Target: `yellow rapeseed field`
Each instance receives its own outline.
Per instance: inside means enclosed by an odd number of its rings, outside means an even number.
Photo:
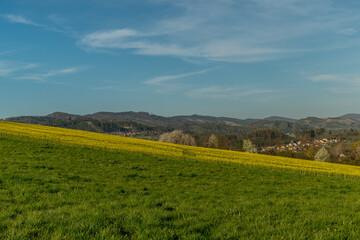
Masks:
[[[198,160],[232,162],[246,165],[250,165],[288,169],[323,173],[347,175],[360,176],[360,167],[345,165],[319,162],[304,160],[280,157],[231,151],[178,145],[152,141],[89,132],[83,131],[44,126],[0,121],[0,134],[54,141],[68,144],[72,144],[91,147],[98,147],[121,151],[164,156],[176,159],[176,158],[181,157]]]

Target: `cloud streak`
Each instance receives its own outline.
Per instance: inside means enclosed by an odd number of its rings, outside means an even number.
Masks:
[[[39,65],[35,63],[27,63],[29,64],[21,63],[16,63],[12,62],[0,61],[0,77],[7,77],[14,73],[21,72],[38,67]]]
[[[317,75],[311,76],[308,78],[312,81],[317,82],[329,82],[344,83],[356,85],[360,85],[360,74],[320,74],[322,75]]]
[[[325,89],[333,93],[340,94],[354,93],[358,93],[360,89],[360,74],[321,74],[319,75],[315,75],[308,77],[309,80],[320,83],[326,83],[325,87],[327,87]]]
[[[309,77],[309,79],[315,82],[343,82],[348,80],[348,78],[346,78],[343,76],[331,74],[323,74],[321,75],[317,75]]]
[[[17,23],[22,24],[35,26],[39,27],[43,27],[43,25],[36,23],[31,20],[20,15],[7,14],[2,16],[11,23]]]
[[[233,99],[237,100],[242,98],[244,97],[257,96],[275,92],[275,90],[269,89],[254,88],[234,87],[212,86],[191,90],[186,93],[187,96],[192,98],[209,99]]]
[[[42,24],[35,22],[32,20],[28,18],[21,15],[7,14],[3,14],[5,15],[0,15],[1,16],[6,20],[11,23],[16,24],[21,24],[33,26],[41,28],[48,31],[51,31],[66,34],[71,32],[69,30],[65,30],[60,27],[60,29],[58,26],[51,24]]]
[[[215,68],[211,68],[213,69],[206,69],[201,71],[186,73],[175,75],[169,75],[156,77],[146,81],[143,83],[150,85],[160,85],[171,80],[180,79],[197,75],[205,74],[206,73],[215,70]]]
[[[29,74],[22,76],[16,78],[16,79],[21,80],[30,80],[40,82],[47,82],[49,78],[54,77],[60,75],[66,75],[75,73],[79,71],[79,69],[77,68],[66,68],[64,69],[56,70],[52,70],[45,73],[37,74]]]
[[[289,50],[269,47],[262,47],[250,46],[246,44],[238,42],[238,40],[215,40],[206,42],[200,46],[195,45],[186,47],[182,46],[182,44],[177,42],[171,42],[167,43],[161,40],[155,41],[150,39],[153,37],[166,37],[167,34],[159,33],[157,35],[153,35],[145,33],[140,33],[136,30],[132,29],[115,29],[110,31],[96,32],[92,33],[82,38],[78,43],[80,46],[89,47],[96,49],[112,49],[133,50],[134,53],[139,55],[160,56],[166,56],[203,58],[215,61],[236,62],[254,62],[278,58],[274,55],[284,55],[295,52],[302,51],[298,49],[293,49]]]

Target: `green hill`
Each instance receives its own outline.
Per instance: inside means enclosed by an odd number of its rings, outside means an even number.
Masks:
[[[198,161],[187,157],[175,159],[142,153],[134,153],[69,145],[41,140],[4,135],[0,136],[0,202],[1,206],[0,219],[0,239],[207,239],[357,239],[360,220],[358,195],[360,188],[358,177],[319,174],[214,161]]]

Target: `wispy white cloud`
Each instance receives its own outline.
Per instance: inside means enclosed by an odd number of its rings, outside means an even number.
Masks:
[[[30,80],[38,82],[49,82],[50,78],[55,77],[59,75],[63,75],[72,74],[77,72],[81,69],[77,67],[66,68],[57,70],[50,70],[44,73],[38,73],[41,66],[41,64],[35,63],[12,62],[6,61],[0,61],[0,77],[5,79],[16,80]],[[62,82],[51,81],[51,83],[58,84],[65,84]]]
[[[234,87],[212,86],[209,87],[201,88],[188,91],[186,95],[189,97],[195,98],[210,99],[239,99],[245,97],[262,95],[268,93],[272,93],[276,90],[268,89],[254,88]]]
[[[80,46],[95,49],[112,49],[129,50],[136,54],[160,56],[174,56],[184,58],[200,58],[215,61],[240,62],[256,62],[287,57],[298,53],[325,50],[341,47],[347,47],[358,43],[352,38],[357,37],[360,17],[353,8],[337,7],[332,1],[324,0],[307,1],[303,0],[247,0],[243,1],[221,0],[187,0],[181,1],[159,0],[151,0],[157,4],[170,4],[178,9],[179,15],[151,22],[138,28],[117,28],[110,30],[98,31],[85,35],[78,42]],[[323,39],[323,41],[303,41],[307,39]]]
[[[343,28],[345,29],[341,29],[337,32],[339,32],[339,34],[346,35],[350,35],[348,36],[354,35],[358,33],[358,30],[354,28]]]
[[[325,89],[333,93],[339,94],[354,93],[358,93],[360,90],[360,74],[322,74],[318,75],[314,75],[307,78],[310,80],[316,82],[322,83],[326,83],[326,85],[324,85]]]
[[[200,58],[204,58],[217,61],[238,62],[254,62],[277,58],[275,55],[284,55],[291,52],[302,51],[298,49],[293,49],[289,50],[276,48],[255,47],[240,43],[236,40],[220,40],[206,41],[199,46],[194,45],[186,47],[177,42],[171,43],[167,43],[160,40],[151,40],[152,37],[164,37],[168,34],[159,33],[156,35],[145,33],[140,33],[133,29],[116,29],[103,32],[95,32],[85,36],[79,41],[79,45],[95,48],[99,48],[128,49],[133,50],[135,54],[157,56],[173,56],[185,58],[187,57]]]
[[[2,15],[6,20],[12,23],[18,23],[22,24],[31,25],[39,27],[43,27],[43,25],[36,23],[29,19],[25,17],[20,15],[6,14],[7,15]]]
[[[135,92],[139,90],[140,89],[128,88],[124,88],[124,86],[122,85],[112,85],[110,86],[105,86],[95,87],[91,87],[90,90],[101,91],[114,91],[131,92]]]
[[[0,77],[5,77],[17,72],[22,72],[29,69],[35,68],[39,66],[39,64],[33,63],[20,63],[12,62],[0,61]]]
[[[309,79],[316,82],[332,82],[343,83],[360,85],[360,74],[320,74],[322,75],[318,75],[310,76]]]
[[[123,39],[131,37],[139,36],[139,34],[136,30],[130,29],[115,29],[117,30],[103,31],[95,32],[88,35],[83,38],[82,41],[85,44],[87,44],[93,47],[120,47],[124,44],[122,41]]]
[[[0,76],[6,76],[15,71],[17,70],[11,66],[7,65],[7,64],[0,62]]]
[[[34,21],[26,17],[21,15],[9,14],[2,14],[4,15],[0,15],[2,17],[6,20],[11,23],[18,24],[22,24],[29,25],[41,28],[45,30],[50,31],[62,33],[68,33],[73,35],[73,32],[68,29],[65,29],[62,27],[57,26],[53,24],[41,24]],[[50,19],[51,21],[56,23],[51,16]]]
[[[6,51],[0,51],[0,56],[8,55],[13,53],[21,51],[22,50],[8,50]]]
[[[349,80],[343,76],[332,74],[324,74],[320,75],[310,76],[309,79],[316,82],[341,82]]]
[[[264,97],[279,90],[268,89],[251,87],[243,87],[235,86],[229,87],[217,85],[213,86],[203,87],[197,87],[193,84],[185,83],[173,80],[181,79],[193,76],[205,74],[209,72],[221,68],[217,67],[215,68],[207,69],[199,71],[179,74],[175,75],[169,75],[156,77],[151,79],[143,82],[148,85],[158,86],[154,93],[170,95],[174,93],[174,92],[183,93],[186,97],[202,99],[230,99],[237,100],[246,97],[260,97],[258,96]]]
[[[100,87],[95,87],[89,88],[92,90],[120,90],[121,88],[121,86],[102,86]]]
[[[325,88],[329,91],[333,93],[340,94],[346,94],[357,93],[359,92],[359,88],[349,87],[327,87],[329,88]]]
[[[114,30],[95,32],[85,36],[77,43],[82,46],[86,46],[94,48],[103,48],[126,49],[130,49],[134,50],[136,54],[147,55],[162,55],[169,56],[196,57],[195,49],[187,49],[173,43],[168,44],[159,42],[152,41],[147,39],[153,36],[157,36],[152,33],[141,33],[133,29],[114,29]]]
[[[80,69],[74,67],[72,68],[68,68],[57,70],[52,70],[45,73],[39,73],[41,74],[36,73],[32,73],[17,77],[16,79],[21,80],[30,80],[40,82],[47,82],[49,78],[54,77],[60,75],[72,74],[78,72],[79,70]]]
[[[156,77],[146,81],[143,83],[150,85],[159,85],[168,81],[178,79],[184,78],[192,76],[204,74],[211,71],[215,70],[215,68],[211,68],[213,69],[206,69],[201,71],[186,73],[175,75],[169,75]]]

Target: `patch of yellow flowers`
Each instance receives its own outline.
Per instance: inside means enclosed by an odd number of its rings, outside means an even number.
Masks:
[[[129,152],[170,157],[175,158],[183,158],[199,160],[231,162],[240,164],[288,169],[324,173],[346,175],[360,176],[360,167],[354,166],[304,160],[247,153],[224,150],[178,145],[153,141],[130,138],[104,134],[95,133],[83,131],[29,124],[15,123],[0,121],[0,134],[5,135],[11,135],[21,137],[38,139],[91,147],[96,147]]]

